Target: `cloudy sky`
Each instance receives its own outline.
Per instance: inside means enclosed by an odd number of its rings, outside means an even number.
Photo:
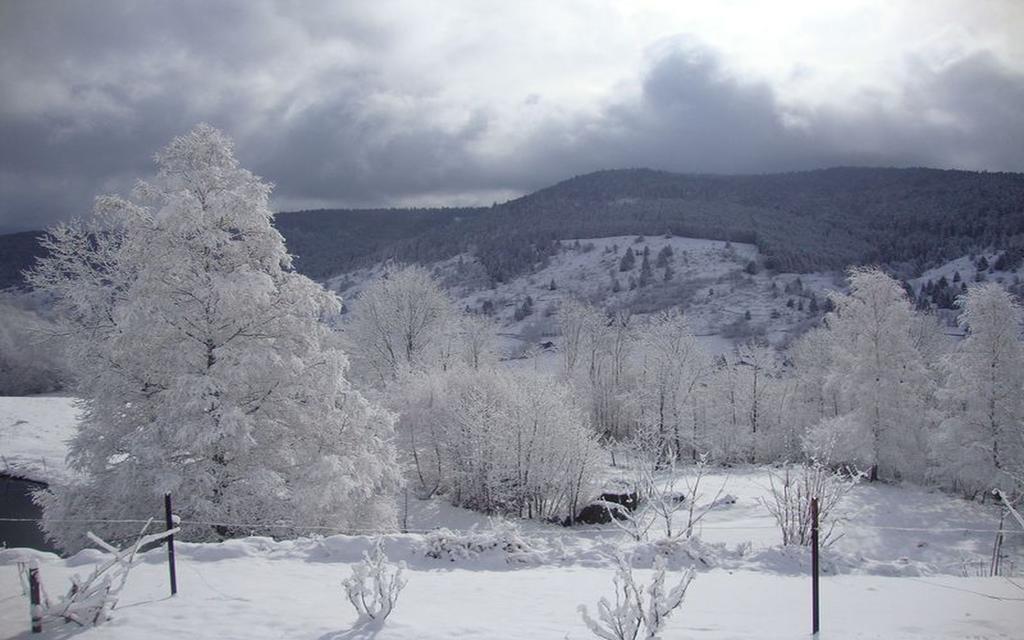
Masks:
[[[594,169],[644,166],[682,172],[765,172],[855,164],[1024,171],[1024,2],[1017,0],[834,0],[782,1],[504,0],[230,1],[0,0],[0,232],[39,228],[55,220],[87,213],[96,194],[127,191],[135,179],[152,171],[152,153],[202,120],[231,134],[242,164],[276,184],[275,206],[280,209],[343,206],[490,204]]]

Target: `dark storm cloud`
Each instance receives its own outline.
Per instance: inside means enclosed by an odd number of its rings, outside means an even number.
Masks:
[[[905,86],[894,105],[883,107],[870,95],[849,109],[784,107],[768,84],[741,80],[729,75],[714,51],[680,39],[674,49],[658,57],[645,74],[638,98],[606,105],[600,118],[578,121],[570,127],[576,135],[559,137],[559,131],[541,131],[522,151],[526,162],[517,166],[523,177],[538,184],[571,170],[572,174],[608,167],[647,166],[681,172],[739,173],[799,170],[844,165],[914,166],[1013,171],[1024,171],[1024,115],[1024,76],[1005,68],[991,54],[976,54],[937,72],[919,65],[914,80]]]
[[[701,172],[766,172],[843,164],[918,165],[1024,171],[1024,78],[983,50],[940,68],[910,60],[914,72],[897,95],[885,99],[866,93],[845,107],[784,105],[773,85],[732,74],[715,50],[683,37],[661,43],[632,82],[610,87],[603,105],[562,104],[532,87],[508,86],[510,101],[483,94],[455,99],[448,93],[449,71],[463,62],[427,48],[397,55],[415,34],[398,28],[383,15],[351,8],[348,3],[265,3],[6,3],[0,14],[0,231],[34,228],[87,211],[95,194],[129,189],[134,179],[152,171],[151,155],[174,136],[205,120],[235,137],[241,162],[275,183],[278,206],[312,203],[364,206],[447,199],[489,201],[492,194],[528,191],[592,169],[637,166]],[[508,135],[509,103],[532,116]]]

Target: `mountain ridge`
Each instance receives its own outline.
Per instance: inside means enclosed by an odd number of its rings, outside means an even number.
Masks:
[[[834,167],[816,170],[758,174],[682,174],[646,168],[608,169],[574,176],[507,202],[488,207],[397,209],[323,209],[277,213],[276,223],[296,258],[296,269],[319,280],[359,266],[380,261],[429,262],[468,252],[478,256],[489,277],[498,283],[526,272],[553,255],[557,239],[653,233],[755,243],[768,268],[796,272],[843,268],[855,264],[882,263],[907,278],[944,261],[976,250],[1024,247],[1024,174],[924,168]],[[18,283],[17,272],[29,266],[38,251],[26,248],[41,232],[0,235],[0,288]]]

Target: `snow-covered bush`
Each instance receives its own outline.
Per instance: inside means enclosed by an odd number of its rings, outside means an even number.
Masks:
[[[347,597],[359,616],[358,623],[367,623],[373,621],[381,623],[391,614],[402,590],[408,582],[402,576],[405,566],[404,561],[397,564],[390,563],[384,551],[382,539],[376,538],[372,552],[364,552],[364,559],[352,566],[352,576],[342,581]]]
[[[575,407],[569,389],[548,376],[493,368],[475,370],[456,366],[448,371],[430,371],[413,378],[400,403],[400,440],[403,447],[408,446],[419,479],[427,493],[435,489],[448,495],[454,504],[488,513],[534,518],[576,514],[590,489],[598,447],[582,413]]]
[[[540,551],[536,542],[524,536],[514,522],[499,518],[492,519],[490,529],[484,530],[473,529],[463,532],[458,532],[443,528],[429,532],[423,538],[421,550],[426,557],[436,559],[459,560],[469,560],[492,551],[502,551],[509,563],[527,561]]]
[[[835,541],[833,534],[837,522],[834,512],[837,505],[862,477],[858,474],[849,475],[835,471],[823,464],[813,460],[807,464],[797,465],[786,464],[779,470],[768,470],[770,496],[761,499],[762,503],[776,521],[781,531],[783,545],[811,545],[812,524],[811,499],[818,498],[819,544],[826,545]]]
[[[394,415],[367,401],[346,382],[347,359],[324,320],[340,313],[340,300],[322,286],[295,272],[269,206],[270,186],[237,165],[230,141],[216,129],[202,124],[158,153],[156,181],[138,186],[134,201],[113,197],[99,198],[92,221],[55,226],[44,243],[49,253],[27,277],[32,286],[57,298],[77,394],[86,405],[78,431],[70,444],[69,459],[78,481],[54,485],[42,499],[45,530],[67,551],[85,544],[83,519],[131,519],[159,512],[164,492],[173,492],[185,539],[219,539],[239,533],[280,533],[279,525],[379,528],[394,525],[393,497],[401,480],[393,442]],[[95,530],[112,538],[128,532],[112,523]],[[239,527],[188,522],[239,523]]]
[[[635,640],[640,638],[655,640],[673,611],[681,606],[687,590],[694,577],[693,569],[686,570],[675,587],[666,592],[665,587],[666,571],[664,559],[659,556],[655,561],[654,574],[649,585],[637,584],[629,560],[617,555],[617,571],[613,580],[615,588],[614,603],[603,597],[598,602],[596,619],[591,617],[585,604],[578,608],[584,623],[594,636],[603,640]]]
[[[631,440],[626,451],[629,489],[638,496],[636,509],[626,509],[619,505],[607,502],[606,507],[618,516],[611,521],[636,541],[645,540],[653,527],[660,526],[666,539],[692,536],[696,527],[710,511],[719,505],[728,481],[728,474],[720,486],[710,488],[716,492],[705,494],[709,458],[708,454],[700,454],[691,466],[672,461],[666,463],[661,460],[661,440],[657,436],[647,440],[639,435]]]

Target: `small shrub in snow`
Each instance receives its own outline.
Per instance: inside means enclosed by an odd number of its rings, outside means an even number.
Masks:
[[[578,609],[585,624],[592,634],[603,640],[635,640],[639,638],[655,640],[669,615],[682,604],[686,592],[695,575],[692,569],[686,571],[677,585],[666,593],[665,586],[666,573],[664,559],[659,557],[655,562],[655,572],[649,585],[637,584],[628,560],[619,555],[617,559],[618,569],[613,580],[615,587],[615,599],[613,603],[603,596],[598,603],[596,620],[591,617],[585,605],[580,605]]]
[[[640,497],[641,506],[634,511],[618,508],[619,517],[611,521],[636,541],[644,540],[652,527],[657,523],[663,527],[666,538],[691,537],[699,523],[714,509],[723,503],[724,489],[728,480],[728,475],[709,501],[701,488],[708,471],[708,455],[701,454],[694,465],[681,472],[675,461],[671,461],[663,468],[659,469],[656,451],[644,446],[637,437],[633,442],[633,456],[631,462],[632,481]]]
[[[383,541],[379,538],[375,541],[372,553],[364,552],[364,559],[352,567],[352,576],[342,582],[348,599],[359,615],[359,624],[373,621],[382,622],[390,615],[397,601],[400,592],[408,583],[402,576],[405,566],[404,561],[397,564],[390,563],[383,549]]]
[[[515,523],[501,519],[492,520],[491,529],[486,531],[471,530],[466,532],[458,532],[443,528],[427,533],[423,542],[423,554],[430,558],[456,560],[472,559],[486,552],[497,550],[504,552],[510,562],[514,560],[524,560],[536,551],[532,540],[523,536]]]
[[[832,513],[835,507],[860,479],[860,474],[846,475],[836,472],[820,462],[813,461],[807,465],[784,465],[781,471],[769,471],[770,496],[761,499],[762,503],[775,519],[781,531],[783,545],[811,545],[811,498],[818,498],[819,542],[824,545],[835,541],[833,534],[836,521]]]

